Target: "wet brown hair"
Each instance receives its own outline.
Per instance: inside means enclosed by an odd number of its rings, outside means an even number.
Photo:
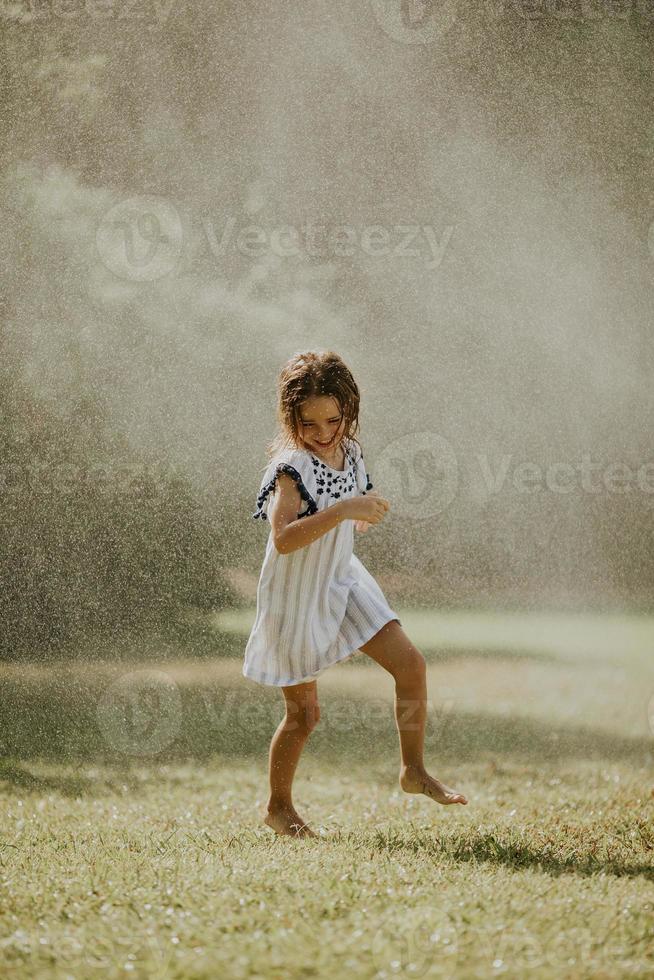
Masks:
[[[268,462],[282,450],[304,448],[300,443],[300,406],[307,399],[314,396],[332,396],[338,402],[344,417],[341,441],[352,440],[362,451],[357,438],[360,397],[359,389],[350,370],[338,354],[332,350],[299,352],[293,355],[281,369],[277,382],[277,413],[278,431],[267,447]]]

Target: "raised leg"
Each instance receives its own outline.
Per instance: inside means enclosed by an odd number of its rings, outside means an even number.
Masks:
[[[275,732],[271,741],[269,756],[270,797],[268,803],[264,822],[280,835],[318,837],[299,816],[292,803],[292,784],[301,753],[311,732],[319,720],[320,714],[317,693],[317,681],[282,688],[285,701],[285,715]]]
[[[400,741],[401,765],[399,781],[402,789],[409,793],[423,793],[441,804],[459,803],[468,804],[466,797],[449,788],[426,772],[423,758],[427,705],[426,663],[423,655],[411,642],[398,622],[394,620],[388,623],[360,649],[393,675],[395,682],[395,717]]]

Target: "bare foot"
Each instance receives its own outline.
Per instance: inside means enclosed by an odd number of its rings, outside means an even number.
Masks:
[[[292,806],[266,812],[263,822],[274,830],[277,834],[296,837],[319,837],[299,816]]]
[[[442,804],[446,805],[456,803],[467,804],[469,800],[462,794],[458,793],[432,777],[423,769],[418,769],[411,767],[407,767],[401,770],[399,781],[402,790],[408,793],[422,793]]]

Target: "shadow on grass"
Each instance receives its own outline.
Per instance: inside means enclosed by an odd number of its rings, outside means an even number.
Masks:
[[[100,784],[95,780],[77,773],[73,774],[65,773],[58,775],[36,775],[23,765],[6,761],[0,762],[0,786],[6,790],[11,786],[16,792],[33,793],[45,796],[55,793],[61,796],[73,799],[88,795],[98,795],[101,787],[108,792],[115,793],[119,786],[124,785],[124,779],[103,780]]]
[[[418,855],[437,858],[445,856],[457,862],[485,863],[509,868],[513,871],[532,870],[555,876],[566,874],[593,876],[601,873],[630,878],[643,877],[649,881],[654,881],[654,868],[650,862],[627,862],[618,857],[602,856],[590,852],[590,842],[576,849],[574,854],[559,856],[554,853],[556,842],[542,844],[525,840],[526,832],[515,830],[488,832],[478,830],[455,836],[440,835],[412,825],[410,831],[403,828],[379,829],[362,841],[360,835],[355,835],[358,847],[364,847],[373,853],[393,853],[397,855]],[[342,834],[335,839],[345,841],[353,835]]]

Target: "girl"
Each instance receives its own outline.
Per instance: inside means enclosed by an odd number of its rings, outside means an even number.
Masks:
[[[282,687],[286,712],[272,739],[269,756],[270,795],[264,822],[280,835],[318,837],[297,814],[292,801],[292,781],[303,747],[320,717],[316,678],[331,665],[348,659],[360,649],[392,674],[395,681],[395,715],[401,746],[400,786],[406,793],[423,793],[441,804],[467,803],[467,799],[428,774],[422,761],[427,700],[425,659],[404,633],[398,615],[390,608],[378,584],[353,552],[353,529],[363,532],[384,519],[391,505],[373,489],[358,441],[359,388],[348,368],[335,352],[305,352],[292,357],[282,370],[277,383],[277,415],[280,428],[270,447],[253,518],[270,521],[270,532],[257,590],[257,613],[244,655],[243,675],[260,684]]]

